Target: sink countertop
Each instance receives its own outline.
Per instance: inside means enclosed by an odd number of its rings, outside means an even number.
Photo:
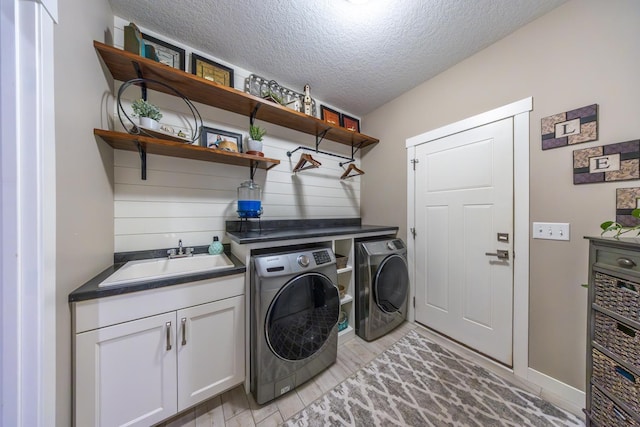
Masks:
[[[240,244],[246,244],[288,240],[292,241],[309,238],[372,233],[397,233],[399,227],[395,226],[361,225],[360,218],[346,219],[286,220],[266,220],[261,223],[255,222],[227,221],[227,235],[233,241]],[[235,264],[232,268],[157,280],[142,281],[133,285],[129,284],[118,286],[98,287],[100,283],[124,265],[127,261],[162,257],[166,253],[166,249],[114,254],[114,264],[103,271],[69,294],[68,299],[69,303],[153,289],[213,278],[246,273],[246,267],[238,258],[231,254],[228,245],[225,245],[225,254]],[[208,246],[196,247],[196,253],[205,253]]]
[[[246,267],[239,259],[229,252],[225,250],[225,254],[234,265],[228,269],[216,270],[209,272],[199,273],[178,277],[143,281],[133,284],[127,284],[120,286],[115,285],[101,288],[98,285],[104,280],[124,265],[126,261],[116,263],[103,271],[69,294],[68,300],[70,303],[99,298],[153,289],[185,283],[245,273]],[[142,259],[140,258],[131,258],[134,259]]]
[[[240,244],[260,243],[273,241],[292,240],[332,236],[387,232],[395,233],[400,229],[396,226],[361,225],[359,218],[350,220],[301,220],[279,221],[262,221],[262,231],[258,227],[258,223],[252,222],[245,226],[236,221],[227,222],[227,236],[233,241]],[[241,232],[242,227],[250,229]]]

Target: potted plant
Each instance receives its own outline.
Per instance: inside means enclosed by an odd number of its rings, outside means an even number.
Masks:
[[[250,125],[249,134],[248,145],[248,149],[247,154],[262,155],[263,144],[262,140],[264,135],[266,134],[266,130],[258,126]]]
[[[601,235],[604,235],[609,232],[613,232],[614,233],[612,237],[617,238],[626,233],[637,231],[636,236],[640,236],[640,225],[625,226],[615,221],[605,221],[600,225],[601,231],[602,229]],[[632,209],[631,215],[636,221],[640,219],[640,209]]]
[[[159,129],[159,120],[163,117],[158,107],[150,103],[143,99],[138,99],[132,103],[132,108],[135,116],[139,116],[139,123],[141,127],[151,129]]]

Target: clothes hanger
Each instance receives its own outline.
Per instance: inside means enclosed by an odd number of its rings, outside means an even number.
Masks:
[[[357,167],[352,163],[347,167],[347,168],[340,178],[341,180],[365,174],[365,172]]]
[[[312,168],[317,168],[322,165],[320,162],[314,159],[311,155],[305,153],[300,156],[299,161],[293,169],[293,172],[296,172]],[[306,163],[310,163],[309,164],[305,166]]]

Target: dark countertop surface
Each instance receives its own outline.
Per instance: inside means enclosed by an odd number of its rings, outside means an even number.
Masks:
[[[286,240],[292,240],[321,237],[373,233],[371,232],[395,234],[400,229],[396,226],[361,225],[359,219],[351,220],[300,220],[278,221],[262,221],[261,230],[258,223],[254,221],[242,224],[238,221],[227,221],[227,236],[233,241],[240,244],[247,244]]]
[[[117,263],[109,267],[87,282],[69,294],[68,300],[70,303],[111,296],[153,289],[185,283],[238,274],[244,274],[246,270],[246,266],[237,258],[228,252],[224,253],[235,265],[227,269],[209,272],[192,274],[190,275],[159,280],[143,281],[133,284],[126,284],[119,286],[111,286],[102,288],[98,287],[100,283],[124,265],[126,261]]]
[[[353,235],[370,233],[387,234],[395,234],[398,230],[398,226],[362,225],[360,218],[353,218],[343,219],[282,220],[242,221],[227,221],[226,225],[227,235],[232,240],[240,244],[246,244],[345,235]],[[167,249],[118,253],[114,254],[114,264],[97,275],[71,293],[68,298],[69,303],[153,289],[207,279],[245,273],[247,268],[240,260],[230,253],[230,246],[225,243],[225,253],[234,264],[232,268],[204,273],[193,274],[176,278],[170,278],[159,280],[142,281],[134,284],[129,284],[99,288],[99,284],[128,261],[135,260],[166,257]],[[208,246],[195,247],[194,254],[206,253]]]

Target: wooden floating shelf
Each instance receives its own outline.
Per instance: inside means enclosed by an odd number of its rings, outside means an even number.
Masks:
[[[213,149],[179,142],[120,132],[110,131],[99,129],[94,129],[94,135],[98,136],[115,149],[119,149],[131,151],[139,151],[139,147],[147,153],[198,160],[255,168],[255,167],[268,170],[280,163],[280,160],[246,154]]]
[[[250,117],[255,113],[255,118],[261,120],[315,136],[324,134],[324,139],[359,148],[363,148],[379,142],[378,139],[331,124],[280,105],[232,88],[224,86],[118,48],[94,41],[94,46],[115,80],[126,81],[141,77],[159,81],[171,86],[192,101],[201,103]],[[157,91],[175,95],[172,91],[163,86],[150,83],[146,87]]]

